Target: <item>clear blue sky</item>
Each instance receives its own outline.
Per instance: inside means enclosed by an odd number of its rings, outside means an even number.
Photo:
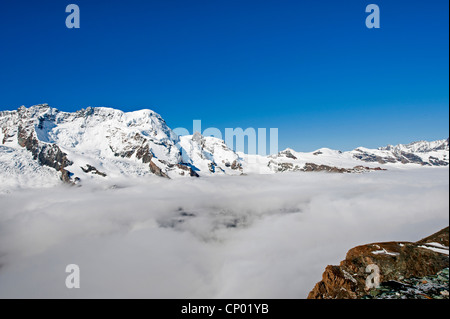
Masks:
[[[447,138],[449,130],[449,0],[307,0],[226,0],[129,0],[125,1],[109,0],[25,1],[17,0],[0,2],[0,110],[15,109],[21,105],[47,103],[64,111],[72,111],[90,106],[109,106],[127,111],[150,108],[161,114],[170,126],[192,128],[192,119],[201,119],[204,127],[216,127],[223,130],[227,127],[278,127],[280,149],[290,147],[302,151],[311,151],[320,147],[348,150],[360,146],[374,147],[418,140]],[[371,3],[379,4],[381,12],[381,29],[367,29],[365,25],[365,6]],[[81,12],[81,29],[67,29],[65,7],[71,3],[79,4]]]

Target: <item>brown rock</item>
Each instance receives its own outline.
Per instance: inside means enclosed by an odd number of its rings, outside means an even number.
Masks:
[[[147,145],[140,147],[136,152],[136,158],[141,159],[143,163],[150,163],[150,162],[153,157],[153,155],[151,151],[150,150],[148,145]]]
[[[366,284],[366,280],[369,274],[365,272],[367,266],[373,264],[379,267],[380,271],[380,282],[393,281],[399,280],[404,278],[421,277],[432,275],[445,268],[449,267],[449,260],[447,255],[424,248],[424,244],[432,242],[437,242],[448,247],[449,235],[449,229],[448,227],[430,236],[415,243],[405,242],[390,242],[369,244],[355,247],[348,251],[346,259],[341,262],[339,266],[327,266],[321,280],[308,295],[308,299],[357,299],[367,294]]]
[[[105,177],[107,176],[107,174],[99,171],[93,166],[88,164],[86,164],[86,168],[81,167],[82,171],[86,173],[91,173],[96,174],[100,176]]]
[[[33,132],[28,132],[25,128],[19,127],[18,130],[18,144],[23,147],[30,151],[32,155],[34,160],[38,160],[39,164],[47,166],[61,172],[61,180],[66,183],[73,184],[71,180],[71,173],[64,168],[73,164],[67,157],[67,154],[61,151],[61,149],[55,144],[41,143],[35,136]]]
[[[153,161],[150,161],[149,166],[151,172],[156,175],[159,176],[167,178],[169,178],[167,174],[162,171]]]
[[[176,166],[181,169],[187,172],[188,172],[191,177],[199,177],[199,175],[190,167],[186,165],[182,164],[177,164]]]
[[[241,164],[236,161],[238,160],[234,160],[232,164],[231,165],[231,169],[236,170],[242,170],[242,168]]]

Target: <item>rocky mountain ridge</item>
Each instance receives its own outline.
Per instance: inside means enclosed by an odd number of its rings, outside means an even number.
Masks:
[[[406,283],[409,279],[428,276],[432,276],[449,267],[449,228],[447,227],[428,237],[414,243],[408,242],[392,242],[376,243],[355,247],[348,251],[345,259],[337,266],[330,265],[326,267],[321,281],[317,283],[308,296],[309,299],[359,299],[369,295],[378,295],[377,287],[371,287],[367,285],[368,276],[373,272],[373,268],[367,266],[374,265],[378,266],[379,276],[379,283],[383,286],[407,287],[412,285]],[[448,299],[448,279],[446,290]]]

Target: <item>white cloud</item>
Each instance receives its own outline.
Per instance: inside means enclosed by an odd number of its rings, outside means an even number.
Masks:
[[[62,297],[213,298],[304,298],[317,282],[327,264],[337,264],[349,249],[357,245],[377,241],[404,240],[416,241],[448,225],[449,191],[448,168],[431,168],[348,175],[312,173],[283,174],[256,176],[218,176],[209,178],[168,180],[153,177],[113,181],[118,187],[114,189],[94,184],[76,188],[63,187],[13,192],[0,197],[0,297]],[[65,286],[65,265],[77,263],[81,271],[81,288],[69,290]]]

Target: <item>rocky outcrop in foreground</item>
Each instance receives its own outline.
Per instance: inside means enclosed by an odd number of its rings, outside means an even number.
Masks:
[[[362,297],[362,299],[449,299],[449,268],[445,268],[435,275],[420,277],[414,277],[403,280],[401,282],[397,281],[391,281],[383,283],[376,289],[372,289],[368,295]]]
[[[448,271],[444,270],[449,267],[449,229],[448,227],[436,233],[415,243],[407,242],[395,242],[375,243],[356,247],[348,251],[346,259],[341,262],[339,266],[327,266],[321,280],[308,295],[308,299],[358,299],[385,294],[390,290],[397,289],[392,296],[399,297],[403,295],[398,291],[405,291],[405,298],[422,297],[428,299],[437,296],[448,297]],[[374,277],[377,270],[379,271],[379,283],[377,286]],[[445,273],[447,277],[447,289],[445,289]],[[420,282],[425,286],[420,289]],[[427,291],[434,292],[427,295]],[[435,282],[438,278],[440,282]],[[429,283],[434,282],[434,286]]]

